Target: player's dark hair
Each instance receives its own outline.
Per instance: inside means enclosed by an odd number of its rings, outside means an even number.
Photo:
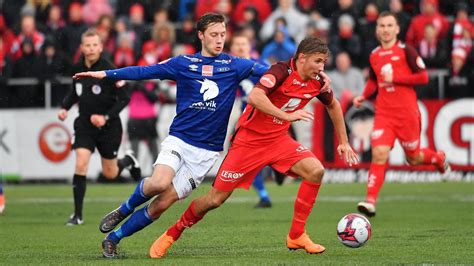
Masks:
[[[384,17],[387,17],[392,16],[395,20],[397,25],[399,25],[399,22],[397,16],[394,12],[388,11],[384,11],[380,13],[377,19]]]
[[[319,38],[315,36],[309,36],[302,40],[298,46],[296,53],[294,57],[295,61],[298,58],[299,54],[314,54],[318,53],[323,54],[327,54],[329,50],[327,45],[324,41]]]
[[[225,23],[226,21],[225,17],[221,14],[215,13],[207,13],[202,16],[201,16],[197,22],[197,23],[196,27],[198,31],[203,32],[208,28],[210,24],[217,23]]]

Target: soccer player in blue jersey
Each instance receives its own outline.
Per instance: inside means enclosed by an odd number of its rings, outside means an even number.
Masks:
[[[144,179],[126,201],[118,208],[106,215],[101,222],[99,228],[102,233],[110,232],[102,242],[103,256],[109,258],[117,257],[117,246],[120,240],[142,229],[153,222],[177,200],[186,198],[202,181],[205,175],[217,160],[225,139],[228,121],[235,97],[238,84],[252,74],[261,75],[266,71],[267,67],[257,64],[251,60],[236,57],[223,53],[226,34],[226,25],[224,15],[209,13],[202,16],[197,23],[198,36],[202,45],[201,51],[192,55],[181,55],[151,66],[122,68],[113,70],[77,73],[73,78],[78,79],[86,77],[105,78],[120,80],[169,79],[177,81],[177,113],[170,128],[169,135],[162,143],[152,176]],[[150,204],[135,212],[135,208],[155,197]],[[133,215],[120,227],[111,233],[114,228],[130,214]]]

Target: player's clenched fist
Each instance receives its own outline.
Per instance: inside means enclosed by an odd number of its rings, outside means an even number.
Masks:
[[[106,121],[105,116],[103,115],[93,114],[95,115],[91,115],[90,120],[93,125],[99,128],[105,125]]]
[[[58,113],[58,119],[62,121],[63,121],[67,118],[68,112],[66,109],[60,109]]]
[[[363,96],[356,96],[353,100],[353,105],[358,108],[359,107],[360,107],[365,100],[365,97]]]

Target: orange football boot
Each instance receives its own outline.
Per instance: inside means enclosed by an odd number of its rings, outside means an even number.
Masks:
[[[4,212],[5,208],[5,198],[4,194],[0,194],[0,214],[2,214]]]
[[[149,253],[150,258],[160,258],[164,256],[169,248],[170,248],[175,241],[172,237],[166,234],[166,232],[165,232],[154,242],[150,248]]]
[[[313,242],[305,232],[299,238],[295,239],[291,239],[288,234],[286,242],[288,249],[292,250],[301,249],[305,249],[307,253],[314,254],[322,253],[325,251],[325,247],[322,246]]]

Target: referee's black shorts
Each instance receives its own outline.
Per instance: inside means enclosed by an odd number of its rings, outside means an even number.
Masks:
[[[80,148],[85,148],[91,151],[93,153],[96,147],[102,157],[106,159],[113,159],[117,157],[122,137],[122,126],[120,118],[110,118],[105,125],[99,129],[90,122],[90,116],[78,116],[74,122],[74,138],[72,147],[73,149]]]

